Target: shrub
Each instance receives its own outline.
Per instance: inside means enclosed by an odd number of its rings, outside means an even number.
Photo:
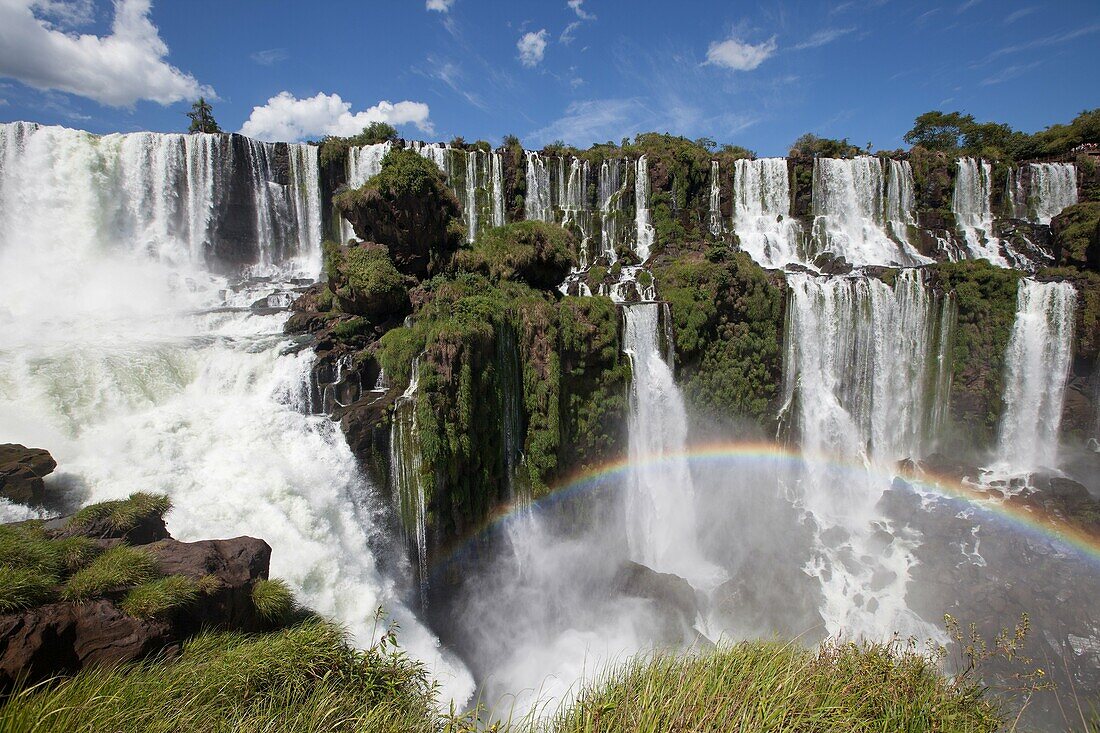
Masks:
[[[120,545],[106,551],[84,568],[75,573],[68,581],[62,594],[66,600],[81,601],[99,596],[109,591],[126,588],[148,582],[157,576],[157,560],[148,552],[138,548]]]
[[[519,280],[538,288],[549,289],[558,286],[576,263],[576,240],[570,232],[557,225],[535,221],[523,221],[484,231],[472,248],[459,250],[454,261],[459,269],[483,274],[494,280]]]
[[[184,576],[174,575],[144,583],[133,588],[127,593],[120,606],[125,613],[141,618],[162,617],[173,611],[186,606],[193,602],[199,595],[198,583]]]
[[[286,582],[281,579],[260,579],[253,584],[251,595],[255,607],[260,617],[269,622],[275,622],[286,620],[294,610],[295,604],[293,594]]]
[[[133,529],[141,519],[154,515],[161,518],[171,509],[171,501],[166,495],[138,492],[123,500],[106,501],[84,507],[71,517],[66,528],[77,529],[101,522],[113,532],[123,533]]]

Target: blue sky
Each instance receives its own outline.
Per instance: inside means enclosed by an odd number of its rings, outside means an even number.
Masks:
[[[1044,3],[1031,0],[829,0],[825,2],[745,2],[630,0],[411,0],[303,3],[226,0],[0,0],[0,120],[25,119],[98,131],[185,130],[188,100],[202,91],[212,97],[221,127],[270,139],[317,138],[328,132],[347,134],[373,118],[393,121],[407,138],[497,140],[511,132],[533,147],[558,139],[581,146],[652,130],[739,144],[765,155],[782,155],[792,140],[807,131],[882,148],[897,148],[916,115],[930,109],[961,110],[1030,131],[1068,120],[1085,108],[1100,106],[1100,4],[1093,0]]]

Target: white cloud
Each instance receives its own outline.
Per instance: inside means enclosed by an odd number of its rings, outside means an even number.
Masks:
[[[967,0],[959,5],[956,10],[956,14],[962,14],[982,1],[983,0]]]
[[[443,13],[447,13],[454,4],[455,0],[426,0],[426,10],[435,11]]]
[[[117,0],[110,34],[105,36],[68,34],[59,29],[91,20],[93,10],[90,3],[78,1],[60,2],[56,0],[0,0],[0,76],[12,78],[37,89],[63,91],[117,107],[131,106],[139,100],[151,100],[164,105],[202,95],[215,97],[213,90],[167,62],[168,49],[149,17],[151,0]]]
[[[270,66],[278,62],[288,58],[288,54],[285,48],[275,48],[258,51],[250,54],[250,58],[256,63],[261,65]]]
[[[706,63],[740,71],[747,71],[755,69],[776,52],[777,48],[776,38],[774,36],[764,42],[755,45],[744,42],[732,37],[722,42],[712,42],[708,49]]]
[[[533,67],[539,64],[543,60],[547,43],[546,38],[547,32],[544,28],[536,32],[528,32],[521,37],[517,44],[517,48],[519,51],[519,57],[523,65],[529,67]]]
[[[328,135],[347,136],[356,134],[372,122],[384,122],[394,125],[412,124],[426,134],[433,134],[428,105],[420,102],[404,101],[395,104],[384,100],[363,111],[351,113],[351,103],[343,101],[339,95],[319,93],[311,98],[299,99],[284,90],[268,100],[265,105],[254,107],[248,119],[240,129],[241,134],[263,140],[276,141],[297,141],[305,138]]]
[[[575,145],[584,145],[613,139],[636,132],[640,127],[641,122],[649,118],[650,112],[638,99],[597,99],[570,103],[564,115],[547,126],[533,132],[530,136],[534,143],[539,145],[560,139]]]
[[[1038,8],[1033,6],[1031,7],[1026,7],[1015,11],[1006,16],[1003,22],[1006,24],[1010,24],[1015,22],[1038,10]]]
[[[581,20],[569,23],[559,36],[559,42],[565,45],[569,45],[575,38],[574,33],[582,24]]]
[[[818,31],[811,35],[807,40],[796,45],[794,50],[801,50],[819,47],[826,45],[842,37],[855,31],[854,27],[846,28],[826,28]]]
[[[597,16],[584,10],[583,5],[585,0],[567,0],[568,7],[573,10],[580,19],[585,20],[595,20]]]

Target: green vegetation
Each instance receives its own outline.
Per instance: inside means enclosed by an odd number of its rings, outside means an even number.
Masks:
[[[326,167],[333,163],[341,164],[347,159],[347,152],[349,148],[375,144],[388,141],[395,141],[398,136],[397,130],[391,125],[381,122],[372,122],[357,135],[348,137],[328,136],[323,139],[320,145],[319,160],[321,166]]]
[[[11,611],[29,608],[54,600],[57,594],[57,587],[64,579],[90,562],[101,551],[92,540],[82,537],[51,539],[43,531],[41,522],[33,521],[0,526],[0,611]]]
[[[536,221],[523,221],[484,231],[470,248],[459,250],[455,258],[455,267],[460,270],[480,273],[494,280],[520,280],[536,288],[551,289],[561,282],[576,263],[576,243],[571,233],[560,226]]]
[[[127,614],[141,618],[152,618],[163,617],[176,610],[187,606],[197,599],[200,593],[200,588],[197,582],[186,577],[176,575],[146,582],[131,589],[122,601],[119,607]]]
[[[171,501],[166,495],[138,492],[131,495],[126,499],[102,502],[85,507],[72,516],[67,524],[68,528],[76,530],[95,524],[113,533],[122,534],[135,528],[141,519],[153,516],[162,518],[171,508]]]
[[[153,661],[123,669],[105,668],[90,670],[51,686],[27,689],[9,698],[0,711],[0,733],[32,731],[39,733],[255,733],[284,730],[305,733],[370,731],[399,733],[442,732],[449,719],[434,712],[436,692],[422,667],[397,650],[392,632],[365,652],[350,648],[341,629],[314,619],[277,633],[258,636],[226,633],[205,633],[186,643],[178,659]]]
[[[385,247],[371,243],[343,246],[327,241],[322,244],[329,291],[335,296],[343,312],[364,316],[385,316],[403,310],[408,304],[407,288],[404,276],[398,271]],[[366,325],[347,322],[336,327],[343,330],[341,334],[335,334],[338,338],[349,337],[362,332]]]
[[[848,158],[864,154],[868,152],[850,143],[847,138],[840,140],[819,137],[811,133],[806,133],[795,140],[791,146],[792,153],[797,150],[802,156],[813,157]]]
[[[49,575],[44,575],[31,567],[14,567],[3,565],[0,568],[0,612],[7,613],[34,607],[52,600],[55,591],[56,577]]]
[[[189,133],[221,133],[222,131],[213,117],[212,107],[201,95],[198,100],[193,103],[191,109],[186,115],[190,120]]]
[[[1100,143],[1100,108],[1083,111],[1067,125],[1056,124],[1033,134],[1013,130],[1009,125],[993,122],[979,123],[970,115],[954,112],[931,111],[917,116],[912,129],[903,138],[909,144],[947,153],[977,156],[993,160],[1023,160],[1040,157],[1065,155],[1081,143]]]
[[[293,594],[286,582],[281,579],[259,579],[253,584],[251,596],[257,612],[260,617],[269,622],[278,622],[288,620],[296,607]]]
[[[149,582],[157,576],[158,570],[156,558],[146,550],[120,545],[105,551],[86,566],[72,575],[67,582],[62,592],[62,598],[71,601],[84,601],[103,595],[108,592],[127,588]]]
[[[736,414],[760,421],[766,419],[781,382],[784,292],[746,253],[739,253],[717,262],[680,256],[668,263],[662,263],[654,269],[662,297],[669,302],[674,322],[679,379],[686,397],[694,409],[715,418]]]
[[[380,172],[365,183],[360,189],[350,190],[338,195],[336,199],[352,199],[360,197],[369,191],[381,192],[393,198],[421,196],[445,183],[437,166],[431,161],[411,150],[395,148],[387,152],[383,158]]]
[[[1074,267],[1100,269],[1100,202],[1090,201],[1076,204],[1063,210],[1052,224],[1055,248],[1059,255],[1059,263]],[[1092,247],[1092,254],[1090,263],[1090,247]]]

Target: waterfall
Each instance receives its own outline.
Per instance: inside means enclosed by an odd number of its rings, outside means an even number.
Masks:
[[[502,154],[498,151],[490,151],[492,191],[492,226],[496,227],[505,226],[505,211],[502,166]]]
[[[477,235],[478,221],[478,206],[477,193],[479,186],[479,168],[478,164],[480,151],[476,150],[464,152],[466,159],[464,187],[465,185],[465,222],[467,229],[467,242],[471,243],[475,241]]]
[[[1078,199],[1076,166],[1071,163],[1031,163],[1030,168],[1030,187],[1029,208],[1034,214],[1034,221],[1049,226],[1053,217],[1057,216],[1065,208],[1077,203]]]
[[[875,505],[890,484],[889,476],[899,458],[918,458],[928,450],[934,422],[945,411],[944,370],[949,368],[950,322],[942,312],[946,306],[923,281],[920,270],[903,270],[893,287],[871,278],[826,278],[790,273],[784,385],[785,412],[794,424],[804,454],[812,458],[796,481],[804,508],[813,518],[818,531],[818,554],[806,569],[820,578],[826,602],[822,614],[830,634],[864,635],[877,638],[896,630],[928,637],[933,631],[906,609],[905,594],[909,569],[914,562],[912,539],[894,532]],[[844,563],[852,555],[864,559],[858,564]],[[849,469],[851,463],[864,466],[866,471]],[[883,540],[886,531],[886,549],[875,545]]]
[[[917,252],[908,242],[906,228],[913,220],[912,175],[908,165],[890,165],[888,175],[881,159],[870,156],[859,156],[852,159],[817,158],[814,162],[812,203],[814,218],[812,237],[816,254],[826,252],[842,257],[851,265],[879,264],[909,266],[932,261]]]
[[[735,162],[733,185],[733,228],[740,240],[742,249],[750,254],[757,263],[766,267],[780,267],[792,263],[805,263],[805,258],[800,251],[801,227],[790,215],[791,197],[786,158],[764,158],[754,160],[740,159]]]
[[[721,236],[722,232],[721,207],[721,192],[720,169],[718,160],[711,160],[711,173],[709,207],[709,228],[712,235],[717,238]]]
[[[422,595],[427,583],[427,505],[425,479],[421,457],[417,411],[417,402],[419,374],[419,356],[412,361],[409,384],[403,394],[394,402],[390,441],[391,492],[406,542],[415,553],[417,564],[417,577],[421,585]]]
[[[536,151],[525,151],[526,161],[526,184],[527,190],[525,202],[526,220],[553,222],[553,213],[551,205],[550,171],[542,157]]]
[[[348,149],[346,171],[347,187],[356,190],[381,171],[382,160],[393,146],[389,141],[365,146],[353,146]],[[354,231],[349,222],[341,216],[340,222],[341,242],[345,243],[355,237]]]
[[[503,325],[496,328],[496,364],[499,383],[502,460],[509,499],[525,510],[530,507],[532,499],[527,482],[520,484],[523,488],[517,491],[515,479],[522,452],[522,398],[523,380],[521,362],[515,332],[509,325]]]
[[[601,165],[598,180],[598,191],[601,219],[601,252],[611,265],[617,261],[616,246],[618,242],[619,221],[622,209],[622,199],[626,190],[626,177],[621,174],[624,162],[619,159],[605,160]]]
[[[449,155],[450,149],[448,145],[440,143],[426,143],[414,141],[410,141],[408,144],[411,149],[423,157],[433,161],[444,175],[450,178],[449,161]]]
[[[1000,251],[1000,241],[993,234],[993,219],[991,207],[991,165],[986,161],[967,157],[958,159],[952,204],[957,224],[963,234],[970,256],[975,259],[984,258],[999,266],[1009,266]]]
[[[1042,283],[1029,279],[1021,279],[1018,288],[1016,317],[1006,354],[1004,398],[1004,411],[999,429],[998,454],[995,470],[1020,473],[1042,468],[1057,468],[1058,443],[1065,390],[1072,358],[1076,291],[1070,283]]]
[[[587,201],[590,167],[589,162],[578,158],[572,158],[561,204],[563,215],[562,226],[574,225],[580,234],[580,249],[579,266],[581,270],[587,270],[589,264],[589,244],[591,237],[591,225]]]
[[[650,183],[648,173],[648,164],[646,156],[642,155],[636,162],[635,191],[635,214],[636,238],[634,251],[642,263],[648,260],[655,240],[655,231],[651,223],[650,200]]]
[[[1022,168],[1018,170],[1010,168],[1007,174],[1005,197],[1005,204],[1006,214],[1009,218],[1028,219],[1027,193]]]
[[[632,558],[659,572],[673,572],[691,580],[713,571],[699,556],[696,544],[695,491],[685,451],[688,431],[686,408],[669,364],[662,356],[659,342],[661,305],[657,303],[643,303],[624,307],[625,319],[624,351],[630,359],[633,374],[629,402],[629,455],[631,468],[626,501],[628,542]]]
[[[258,298],[279,303],[296,294],[294,277],[317,277],[321,236],[315,147],[254,143],[239,136],[135,134],[98,136],[61,128],[12,123],[0,127],[0,340],[0,441],[47,447],[59,463],[58,478],[83,502],[117,499],[136,491],[164,491],[173,502],[167,528],[181,541],[250,535],[271,543],[271,575],[285,579],[301,602],[347,627],[361,646],[374,641],[373,611],[382,604],[401,625],[403,646],[428,665],[449,694],[463,700],[474,688],[469,673],[440,650],[438,641],[403,603],[392,580],[377,566],[369,542],[376,534],[370,486],[337,423],[309,411],[314,350],[296,349],[283,333],[288,311],[249,309]],[[223,274],[233,266],[253,268],[269,263],[264,280],[230,280]],[[272,207],[262,220],[252,207],[261,202]]]

